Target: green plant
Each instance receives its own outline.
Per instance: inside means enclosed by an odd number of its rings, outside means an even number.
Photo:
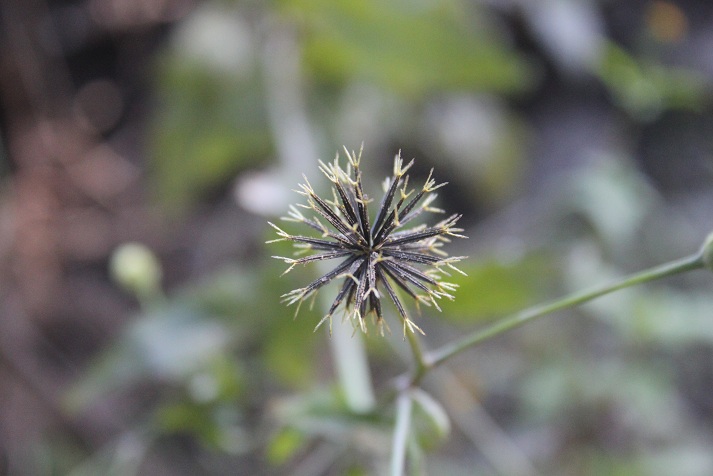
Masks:
[[[341,264],[308,285],[285,294],[282,298],[289,304],[300,303],[332,280],[343,278],[343,284],[320,324],[331,319],[338,307],[344,302],[345,318],[356,328],[366,332],[367,310],[374,313],[376,323],[383,334],[383,316],[378,288],[384,288],[396,307],[411,351],[412,368],[397,379],[392,391],[378,403],[383,407],[395,405],[391,450],[390,475],[397,476],[404,474],[407,459],[418,467],[418,446],[412,430],[415,404],[426,411],[437,427],[446,428],[440,406],[420,388],[422,379],[434,369],[466,350],[545,315],[577,306],[619,290],[690,271],[710,267],[713,250],[713,233],[697,253],[614,281],[517,312],[433,350],[424,350],[416,331],[423,332],[408,316],[390,281],[418,302],[438,306],[436,300],[445,297],[452,299],[453,284],[441,281],[437,272],[444,266],[458,270],[452,265],[465,257],[448,257],[439,249],[448,236],[463,237],[454,225],[460,216],[454,215],[434,226],[421,225],[407,231],[398,231],[400,227],[424,211],[440,211],[429,206],[435,197],[428,194],[444,184],[436,186],[430,175],[420,192],[407,201],[412,192],[407,190],[408,178],[405,174],[411,163],[404,167],[400,157],[396,157],[393,177],[385,182],[385,194],[371,228],[367,208],[368,198],[363,191],[359,166],[361,155],[347,153],[350,166],[345,172],[339,165],[337,159],[330,165],[322,164],[321,169],[334,186],[334,200],[326,200],[319,197],[306,179],[299,193],[308,198],[308,204],[301,207],[311,210],[326,219],[336,231],[331,231],[316,218],[307,218],[293,206],[286,220],[305,224],[323,234],[321,238],[293,235],[270,223],[280,238],[268,242],[291,241],[302,251],[318,251],[314,254],[299,258],[276,257],[290,265],[288,272],[296,265],[338,258],[344,259]],[[379,408],[368,407],[360,409],[352,407],[356,414],[379,414]],[[420,271],[413,264],[435,267],[429,271]],[[353,359],[364,358],[364,353],[349,356]],[[425,196],[425,201],[416,209],[420,199]],[[401,196],[394,205],[397,190]]]

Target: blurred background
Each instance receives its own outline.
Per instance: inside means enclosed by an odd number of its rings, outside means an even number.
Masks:
[[[331,160],[342,145],[358,150],[363,141],[367,194],[376,197],[399,149],[406,160],[416,157],[411,182],[418,186],[433,166],[436,179],[450,184],[439,192],[438,206],[461,214],[468,239],[451,244],[451,255],[468,255],[456,300],[444,304],[442,314],[426,309],[414,319],[426,331],[425,346],[435,347],[514,310],[696,251],[713,224],[713,4],[705,1],[509,0],[283,0],[270,2],[218,0],[6,0],[0,3],[0,475],[377,474],[389,458],[391,411],[361,419],[346,411],[336,389],[326,332],[312,330],[323,312],[304,308],[298,317],[278,302],[281,294],[313,279],[317,271],[307,266],[280,277],[285,267],[269,255],[289,256],[289,246],[263,244],[275,235],[267,225],[301,197],[291,192],[303,174],[324,191],[316,160]],[[425,455],[421,464],[433,474],[664,475],[713,475],[713,281],[701,271],[625,292],[524,327],[461,356],[428,378],[424,386],[451,418],[451,430],[431,412],[415,424]],[[392,321],[393,336],[366,338],[374,384],[380,395],[407,366],[399,323]]]

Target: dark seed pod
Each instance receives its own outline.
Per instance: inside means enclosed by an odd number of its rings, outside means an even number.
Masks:
[[[371,313],[382,336],[384,324],[381,303],[382,293],[386,294],[394,304],[403,322],[403,331],[422,331],[408,316],[398,291],[402,291],[420,303],[440,309],[437,301],[443,298],[453,299],[452,291],[458,286],[440,279],[450,269],[465,274],[453,265],[465,257],[450,257],[440,248],[452,237],[465,238],[456,224],[461,215],[453,215],[431,226],[423,224],[409,228],[404,227],[425,212],[444,213],[431,205],[437,196],[432,192],[446,184],[437,184],[432,178],[432,170],[423,186],[416,191],[408,189],[408,171],[413,161],[404,166],[400,154],[395,157],[392,177],[387,179],[384,185],[385,192],[372,223],[368,211],[369,200],[363,192],[360,164],[361,154],[350,153],[345,149],[348,161],[346,168],[340,167],[338,154],[332,163],[320,163],[320,169],[332,185],[333,199],[326,199],[318,196],[306,178],[297,193],[305,197],[308,203],[290,207],[288,214],[283,220],[302,223],[319,233],[319,237],[293,235],[270,223],[280,238],[267,242],[292,241],[300,254],[310,253],[314,254],[293,258],[274,256],[290,265],[286,273],[296,265],[325,260],[342,259],[332,270],[304,287],[296,289],[284,295],[283,299],[288,305],[299,304],[334,279],[343,279],[343,283],[327,313],[316,327],[328,320],[331,328],[331,317],[342,304],[354,324],[366,332],[366,317]],[[312,217],[305,216],[299,208],[310,210]]]

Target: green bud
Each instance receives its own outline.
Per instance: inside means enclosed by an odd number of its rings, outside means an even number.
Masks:
[[[156,257],[150,249],[141,243],[127,243],[118,247],[112,255],[110,262],[110,272],[113,279],[126,290],[140,297],[152,296],[158,294],[162,277],[162,269]]]
[[[709,270],[713,271],[713,232],[707,237],[701,250],[701,254],[704,264]]]

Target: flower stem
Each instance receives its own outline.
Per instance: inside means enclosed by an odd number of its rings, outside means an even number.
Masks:
[[[333,334],[329,341],[336,371],[348,408],[352,411],[358,413],[366,413],[374,409],[376,402],[362,336],[360,332],[355,332],[350,322],[339,319],[335,319],[333,323]]]
[[[702,253],[693,255],[639,272],[606,285],[596,287],[569,295],[551,302],[534,306],[504,318],[489,326],[469,334],[458,340],[433,351],[426,356],[424,361],[425,369],[418,370],[412,374],[411,382],[413,386],[421,381],[427,370],[441,364],[452,357],[471,347],[542,316],[561,310],[574,307],[599,297],[621,289],[704,267],[704,263]]]
[[[405,334],[414,358],[415,367],[412,374],[420,380],[428,370],[430,366],[427,362],[420,340],[416,333],[408,330]]]
[[[406,452],[412,414],[412,399],[409,391],[399,393],[396,403],[396,417],[394,429],[392,450],[391,455],[390,476],[403,476],[405,467]]]

